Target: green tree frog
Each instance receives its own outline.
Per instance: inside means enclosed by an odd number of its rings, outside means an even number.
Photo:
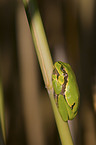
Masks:
[[[56,62],[53,67],[52,82],[54,90],[54,96],[55,102],[57,106],[59,112],[63,120],[66,121],[74,119],[74,118],[76,115],[78,110],[79,100],[79,91],[78,86],[77,84],[75,75],[69,64],[61,62],[61,61],[57,62]]]

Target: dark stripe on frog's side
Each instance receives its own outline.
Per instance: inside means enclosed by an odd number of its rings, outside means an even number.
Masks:
[[[61,65],[61,68],[60,68],[64,76],[64,82],[62,86],[62,90],[60,94],[64,96],[64,97],[66,101],[65,94],[66,87],[68,80],[68,75],[64,68],[64,67],[61,62],[57,62]],[[57,75],[57,81],[58,79],[58,78],[60,74],[59,74],[57,69],[56,68],[52,71],[54,72],[52,73]],[[58,96],[55,92],[54,90],[54,97],[56,100],[56,104],[58,107]]]
[[[68,82],[68,75],[65,69],[64,69],[64,67],[61,62],[58,62],[61,65],[61,68],[60,69],[62,72],[64,77],[64,82],[62,86],[62,90],[60,94],[64,96],[64,98],[66,101],[68,105],[68,103],[65,96],[66,86]],[[58,106],[58,97],[59,95],[56,94],[54,90],[54,98],[56,102],[57,107],[60,107]],[[58,73],[58,70],[56,68],[53,70],[53,74],[57,75],[57,81],[59,76],[61,75]],[[72,106],[70,107],[72,111],[75,105],[75,103],[72,104]],[[69,105],[70,106],[70,105]]]
[[[71,109],[72,111],[75,105],[75,101],[71,107]]]
[[[58,96],[55,92],[54,90],[54,98],[57,106],[58,108]],[[53,71],[53,75],[57,75],[57,79],[58,81],[59,74],[57,69],[55,68]]]
[[[62,94],[65,98],[65,93],[66,87],[68,80],[68,75],[64,68],[64,67],[61,62],[58,62],[61,66],[60,70],[62,71],[64,78],[64,82],[62,86],[62,90],[60,94]]]
[[[64,97],[67,103],[68,103],[65,96],[66,86],[68,82],[68,75],[65,69],[64,68],[63,64],[61,62],[57,62],[61,65],[61,68],[60,68],[63,73],[64,77],[64,84],[62,86],[62,90],[60,94],[62,94]],[[71,109],[72,111],[75,105],[75,101],[71,106]]]

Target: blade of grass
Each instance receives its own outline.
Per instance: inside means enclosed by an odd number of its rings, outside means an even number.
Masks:
[[[24,5],[28,20],[31,32],[35,47],[38,58],[40,65],[43,77],[45,84],[46,87],[49,94],[50,99],[53,109],[57,125],[61,141],[62,145],[73,145],[72,139],[68,125],[68,122],[64,122],[61,117],[57,109],[56,105],[54,101],[53,92],[51,76],[52,76],[53,65],[51,56],[48,45],[45,34],[43,27],[42,21],[40,15],[38,8],[36,4],[36,1],[32,0],[23,0]]]

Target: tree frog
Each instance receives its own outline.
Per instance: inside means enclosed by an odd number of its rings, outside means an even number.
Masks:
[[[52,82],[54,90],[54,96],[55,102],[57,106],[59,112],[63,120],[66,121],[74,119],[74,118],[76,115],[78,110],[79,100],[79,91],[78,86],[77,84],[75,75],[70,65],[66,63],[64,63],[60,61],[58,62],[56,62],[53,67]]]

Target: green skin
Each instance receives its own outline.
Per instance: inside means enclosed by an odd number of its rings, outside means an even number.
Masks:
[[[79,93],[78,86],[77,84],[75,75],[71,68],[71,66],[69,64],[65,63],[58,61],[60,62],[56,62],[54,65],[52,77],[52,81],[54,90],[54,96],[57,107],[61,116],[64,121],[73,120],[76,115],[78,110],[79,100]]]

